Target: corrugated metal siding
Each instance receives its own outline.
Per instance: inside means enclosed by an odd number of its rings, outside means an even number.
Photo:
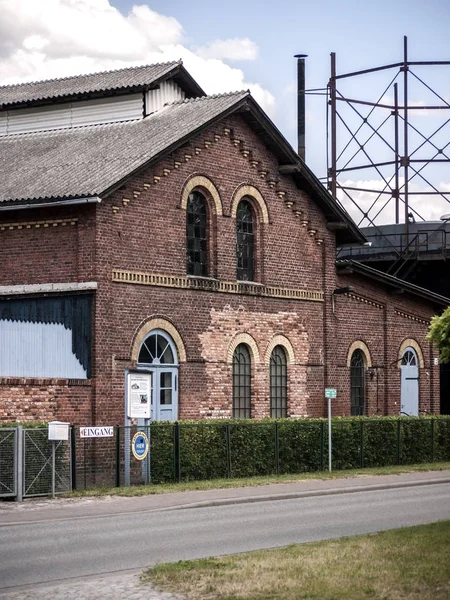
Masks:
[[[71,104],[72,110],[72,127],[87,125],[94,125],[98,124],[137,120],[143,118],[143,94],[139,93],[111,98],[103,98],[81,102],[75,102]]]
[[[0,136],[5,135],[6,135],[7,131],[7,116],[6,111],[4,112],[0,112]]]
[[[0,376],[13,377],[39,377],[84,378],[90,377],[91,349],[91,296],[77,295],[43,298],[24,298],[0,301]]]
[[[72,331],[65,328],[63,324],[23,322],[0,320],[0,376],[13,377],[37,377],[82,379],[87,377],[87,372],[82,365],[72,350]]]
[[[102,98],[91,100],[85,100],[46,107],[26,108],[6,111],[0,115],[0,135],[10,135],[69,128],[81,126],[136,120],[141,119],[143,115],[143,95],[139,93],[109,98]],[[2,115],[6,125],[2,128],[1,122]]]
[[[156,112],[166,104],[185,99],[185,92],[173,81],[169,80],[161,83],[159,89],[149,90],[146,94],[146,115]]]

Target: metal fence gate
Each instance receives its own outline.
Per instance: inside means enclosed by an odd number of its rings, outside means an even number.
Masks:
[[[17,441],[18,437],[17,428],[0,428],[0,497],[13,497],[17,495]]]
[[[20,426],[12,428],[0,428],[0,497],[14,497],[20,500],[25,497],[40,496],[49,496],[52,492],[59,493],[67,492],[72,489],[71,472],[71,450],[70,441],[61,441],[53,442],[48,439],[48,428],[38,428],[24,429]],[[54,461],[53,458],[53,447],[54,443]]]
[[[71,490],[71,450],[69,441],[52,442],[48,440],[48,428],[30,429],[23,430],[23,497],[49,495],[52,491],[52,480],[53,476],[52,461],[52,444],[55,444],[55,493],[63,493]]]

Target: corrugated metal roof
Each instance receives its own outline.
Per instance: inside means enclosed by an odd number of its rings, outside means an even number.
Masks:
[[[133,67],[116,70],[43,81],[0,86],[0,105],[7,106],[23,103],[33,103],[40,101],[96,92],[103,92],[149,85],[155,83],[175,69],[183,69],[180,61]],[[183,75],[190,77],[184,69]]]
[[[249,97],[249,91],[226,94],[182,101],[169,105],[143,120],[132,122],[84,127],[0,138],[0,202],[58,198],[68,198],[99,195],[162,152],[180,142],[196,131]]]

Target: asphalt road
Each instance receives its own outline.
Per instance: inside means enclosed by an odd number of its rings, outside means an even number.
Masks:
[[[411,487],[271,501],[169,510],[144,511],[106,516],[90,516],[51,521],[4,525],[0,527],[0,590],[22,585],[146,567],[159,562],[219,555],[371,532],[392,528],[450,519],[450,483],[442,483]]]

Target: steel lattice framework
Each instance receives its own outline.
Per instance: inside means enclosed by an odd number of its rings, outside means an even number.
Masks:
[[[336,74],[336,53],[331,53],[331,74],[327,91],[329,109],[328,114],[329,148],[327,166],[327,184],[330,191],[356,219],[358,225],[377,228],[380,223],[404,223],[404,231],[408,240],[410,224],[416,221],[438,220],[440,215],[450,211],[450,185],[443,183],[445,163],[450,163],[450,94],[448,100],[434,88],[449,80],[448,68],[450,61],[408,61],[408,38],[404,37],[403,60],[396,63],[343,74]],[[373,94],[374,84],[383,83],[377,100],[348,97],[345,86],[356,78],[363,78],[361,93]],[[432,72],[432,67],[441,68],[440,75]],[[371,80],[367,86],[364,76],[368,76]],[[442,68],[446,69],[446,77],[442,78]]]

